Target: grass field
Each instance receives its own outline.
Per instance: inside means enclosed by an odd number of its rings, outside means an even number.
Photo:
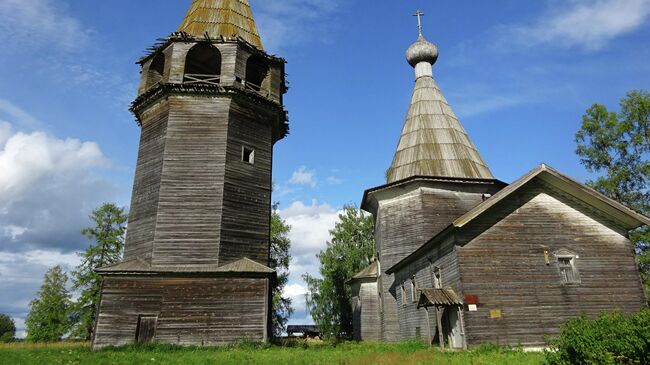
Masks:
[[[363,343],[347,343],[335,345],[325,344],[315,344],[293,347],[242,345],[226,348],[181,348],[170,346],[128,347],[91,352],[87,344],[58,343],[45,345],[16,343],[16,344],[0,345],[0,364],[21,365],[66,365],[83,364],[104,365],[135,364],[139,365],[160,364],[220,364],[263,364],[267,365],[284,364],[352,364],[356,365],[393,364],[405,365],[420,364],[463,365],[511,365],[543,364],[544,354],[536,353],[524,353],[520,351],[490,348],[484,348],[472,351],[449,353],[442,353],[418,343],[381,344]]]

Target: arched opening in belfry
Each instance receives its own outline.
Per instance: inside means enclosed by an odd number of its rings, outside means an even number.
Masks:
[[[246,81],[246,87],[255,91],[260,92],[264,91],[268,91],[268,87],[266,83],[269,73],[268,61],[262,57],[258,56],[252,56],[247,60],[245,83]]]
[[[184,77],[184,83],[189,84],[195,83],[212,84],[217,84],[220,82],[221,68],[221,52],[215,47],[206,43],[200,43],[191,48],[187,55],[185,64]]]
[[[147,88],[151,88],[161,82],[162,82],[164,73],[165,65],[165,57],[164,53],[158,53],[152,60],[148,71],[147,78]]]

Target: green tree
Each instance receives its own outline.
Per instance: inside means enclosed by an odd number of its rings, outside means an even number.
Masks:
[[[44,282],[39,291],[37,298],[30,303],[30,311],[26,319],[27,336],[27,340],[35,342],[46,342],[59,341],[70,329],[68,316],[71,304],[70,295],[66,287],[68,276],[63,270],[61,266],[55,266],[46,273],[44,277]]]
[[[620,112],[610,112],[604,105],[596,104],[589,108],[583,117],[581,130],[576,134],[577,153],[587,170],[599,175],[595,180],[587,182],[590,186],[611,198],[618,201],[643,214],[650,216],[650,94],[646,91],[631,91],[620,102]],[[646,226],[631,233],[630,237],[635,246],[642,277],[647,295],[650,296],[650,230]]]
[[[320,252],[317,256],[320,262],[320,279],[307,274],[303,276],[308,286],[307,306],[312,317],[324,335],[329,338],[343,339],[352,337],[352,313],[351,290],[345,282],[355,274],[369,265],[374,254],[374,223],[371,215],[366,214],[354,206],[346,206],[339,216],[339,220],[330,232],[330,239],[325,250]]]
[[[111,265],[119,262],[122,256],[126,229],[127,215],[124,209],[110,203],[105,203],[91,213],[90,218],[95,225],[82,230],[82,234],[94,241],[86,251],[80,254],[82,261],[72,274],[73,282],[73,290],[80,290],[80,295],[74,306],[72,337],[89,340],[92,336],[95,322],[96,312],[100,294],[101,276],[95,271],[99,268]]]
[[[0,343],[8,342],[12,341],[15,337],[16,328],[13,319],[7,315],[0,314]]]
[[[285,331],[287,322],[293,311],[291,298],[287,298],[283,297],[283,291],[289,279],[289,267],[291,258],[290,253],[291,242],[289,236],[288,237],[291,227],[280,217],[277,202],[273,207],[271,218],[271,239],[270,262],[270,267],[277,271],[277,282],[273,288],[272,307],[272,320],[273,332],[275,336],[279,336]]]

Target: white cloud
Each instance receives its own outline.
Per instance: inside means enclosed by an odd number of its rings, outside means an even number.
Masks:
[[[299,170],[294,171],[290,180],[289,179],[289,183],[296,185],[308,185],[315,188],[317,184],[315,171],[311,170],[307,170],[306,166],[302,166],[297,169]]]
[[[66,14],[61,2],[52,0],[1,0],[0,5],[0,32],[12,35],[4,38],[3,46],[14,48],[37,47],[57,48],[64,50],[72,50],[84,45],[89,41],[88,31],[83,26],[80,21]]]
[[[305,294],[307,293],[306,284],[301,276],[307,273],[315,277],[319,277],[319,262],[316,256],[320,251],[324,250],[329,239],[329,231],[333,229],[338,219],[339,211],[327,203],[319,204],[315,199],[308,205],[300,201],[295,201],[288,207],[279,211],[280,216],[292,227],[289,236],[292,244],[291,251],[292,260],[290,266],[289,282],[284,291],[293,301],[295,312],[290,321],[291,323],[308,324],[313,322],[306,311],[306,301]]]
[[[280,52],[282,48],[299,44],[312,40],[324,41],[336,25],[335,15],[342,3],[340,0],[285,0],[281,1],[253,0],[251,3],[265,48],[273,52]]]
[[[117,190],[113,183],[95,174],[95,170],[109,167],[110,163],[95,142],[85,142],[75,139],[60,139],[39,131],[28,133],[14,131],[9,123],[0,123],[0,197],[0,251],[24,252],[35,249],[57,249],[67,251],[83,248],[87,243],[80,233],[80,229],[88,224],[87,214],[103,201],[110,201]]]
[[[283,291],[283,297],[292,299],[292,306],[296,312],[304,312],[306,309],[306,295],[308,291],[306,287],[300,284],[295,283],[286,286]]]
[[[533,25],[513,27],[508,29],[508,37],[514,35],[516,40],[524,44],[544,43],[568,47],[573,46],[579,46],[589,50],[596,50],[601,48],[613,39],[638,28],[650,17],[650,0],[587,0],[577,1],[573,0],[544,16]]]
[[[291,226],[290,238],[292,243],[292,256],[295,258],[307,254],[315,257],[318,252],[326,247],[326,243],[329,238],[329,230],[333,229],[335,224],[338,219],[338,211],[327,204],[319,204],[314,200],[309,206],[299,201],[293,203],[288,208],[280,210],[281,217]]]
[[[108,163],[97,144],[93,142],[84,142],[74,139],[61,140],[47,135],[42,132],[34,132],[27,134],[18,131],[5,141],[3,148],[0,152],[0,190],[0,204],[7,204],[24,194],[26,190],[33,188],[36,181],[53,174],[63,176],[94,167],[106,166]]]

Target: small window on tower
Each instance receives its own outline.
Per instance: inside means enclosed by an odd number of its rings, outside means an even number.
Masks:
[[[242,152],[242,161],[243,161],[250,164],[254,164],[255,154],[255,150],[251,148],[245,147],[243,147]]]

